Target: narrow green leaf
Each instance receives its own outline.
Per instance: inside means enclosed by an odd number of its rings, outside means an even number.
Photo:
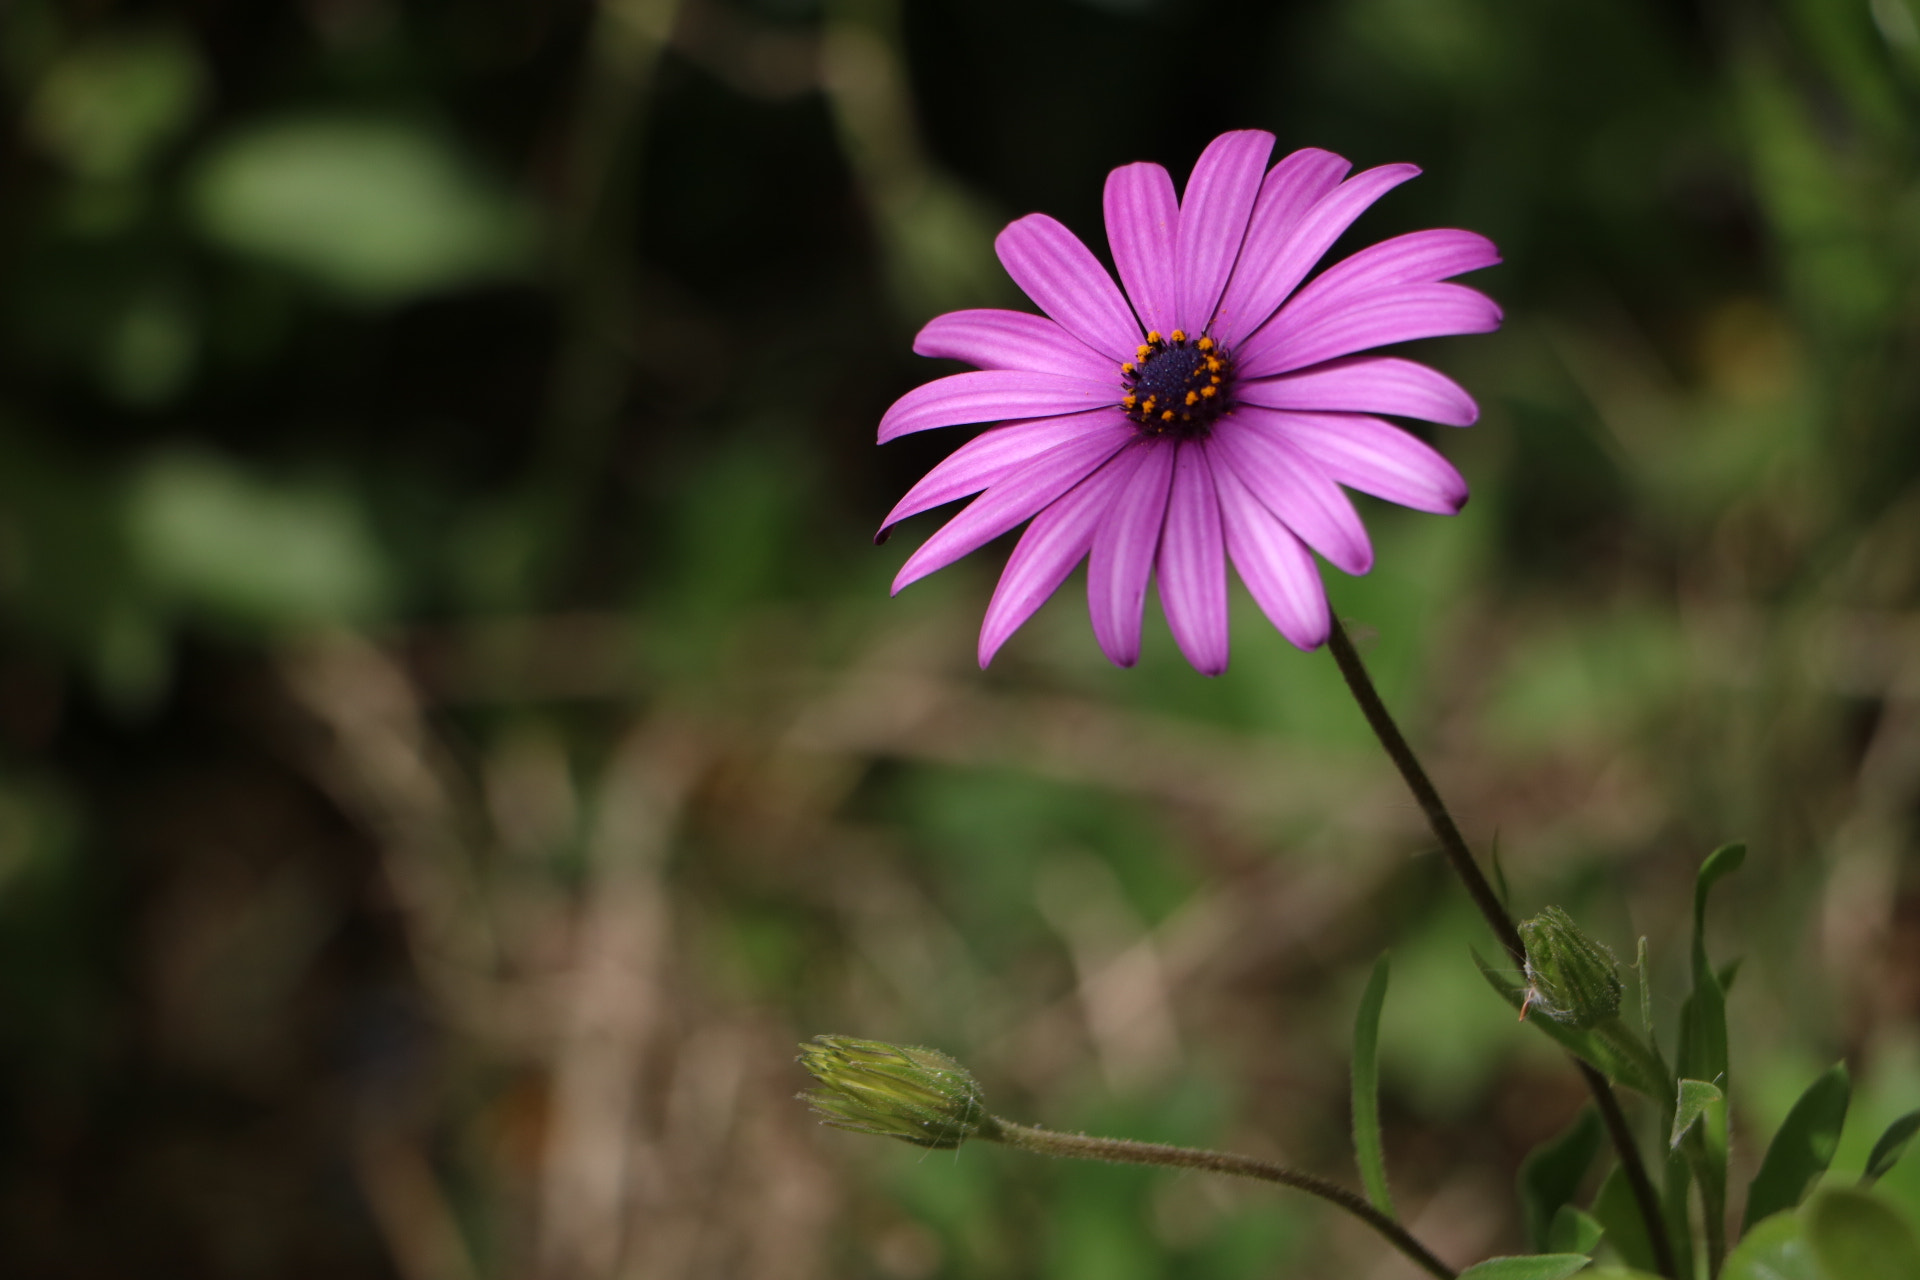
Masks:
[[[1768,1218],[1747,1230],[1739,1245],[1728,1255],[1718,1280],[1828,1280],[1821,1271],[1805,1231],[1805,1224],[1798,1214],[1784,1212]]]
[[[1386,1174],[1378,1110],[1378,1040],[1380,1019],[1389,978],[1389,957],[1383,954],[1376,962],[1360,1002],[1354,1030],[1352,1074],[1352,1124],[1356,1160],[1368,1200],[1376,1209],[1390,1217],[1395,1216]]]
[[[1709,1082],[1683,1078],[1679,1083],[1674,1116],[1669,1137],[1670,1147],[1677,1147],[1689,1129],[1702,1118],[1711,1104],[1722,1101],[1724,1096],[1720,1088]]]
[[[1695,942],[1700,943],[1707,897],[1713,885],[1742,866],[1747,852],[1744,843],[1732,843],[1718,848],[1704,861],[1696,878],[1695,911]]]
[[[1643,1036],[1657,1055],[1659,1051],[1653,1016],[1653,1006],[1650,983],[1650,970],[1647,938],[1643,936],[1638,939],[1636,962]]]
[[[1595,1108],[1584,1107],[1566,1131],[1535,1148],[1522,1163],[1517,1179],[1530,1249],[1548,1252],[1550,1231],[1559,1211],[1573,1198],[1604,1141],[1604,1127]],[[1558,1252],[1580,1252],[1571,1249]]]
[[[1604,1227],[1608,1241],[1628,1266],[1647,1271],[1655,1270],[1655,1260],[1646,1226],[1622,1169],[1616,1165],[1603,1182],[1591,1208],[1592,1215]]]
[[[1798,1099],[1771,1142],[1749,1190],[1744,1222],[1748,1227],[1775,1213],[1798,1205],[1817,1177],[1827,1169],[1837,1147],[1850,1098],[1850,1080],[1844,1062],[1835,1064],[1814,1081]]]
[[[1873,1148],[1866,1165],[1862,1179],[1864,1185],[1870,1186],[1897,1164],[1920,1127],[1920,1111],[1913,1111],[1897,1119],[1886,1129]]]
[[[1899,1211],[1875,1193],[1852,1188],[1832,1188],[1820,1193],[1806,1209],[1807,1235],[1823,1271],[1836,1280],[1913,1280],[1920,1275],[1920,1240]]]
[[[1497,833],[1490,848],[1490,861],[1495,891],[1502,905],[1511,911],[1511,898],[1508,881],[1504,869]]]
[[[1666,1154],[1661,1192],[1661,1209],[1669,1239],[1674,1245],[1675,1280],[1692,1280],[1694,1273],[1694,1251],[1691,1246],[1693,1235],[1690,1213],[1691,1192],[1698,1166],[1686,1150],[1669,1150]]]
[[[1693,989],[1682,1009],[1680,1040],[1676,1053],[1676,1069],[1681,1076],[1694,1079],[1718,1081],[1725,1090],[1728,1070],[1728,1053],[1725,1019],[1724,990],[1708,959],[1705,947],[1704,925],[1707,902],[1713,885],[1742,866],[1746,851],[1743,844],[1729,844],[1717,850],[1705,860],[1697,876],[1694,909],[1694,929],[1691,950]]]
[[[1590,1259],[1582,1254],[1559,1254],[1493,1258],[1475,1265],[1459,1273],[1458,1280],[1565,1280],[1589,1265]]]
[[[1605,1229],[1595,1217],[1569,1204],[1564,1204],[1557,1211],[1549,1230],[1546,1252],[1560,1254],[1576,1253],[1591,1256],[1605,1234]]]

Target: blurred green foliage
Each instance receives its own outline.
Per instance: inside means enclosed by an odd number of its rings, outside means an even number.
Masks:
[[[0,1272],[10,1275],[1108,1278],[1372,1274],[1378,1247],[1292,1200],[1132,1170],[1038,1166],[995,1151],[921,1157],[809,1128],[786,1046],[819,1030],[930,1042],[974,1063],[1009,1115],[1277,1155],[1348,1182],[1345,1052],[1365,969],[1390,943],[1396,966],[1381,1028],[1383,1131],[1397,1202],[1449,1258],[1518,1251],[1528,1230],[1509,1192],[1524,1154],[1574,1120],[1580,1090],[1488,991],[1466,955],[1481,938],[1323,656],[1296,654],[1236,596],[1234,669],[1200,680],[1153,617],[1137,671],[1101,663],[1073,583],[981,674],[970,657],[996,550],[887,600],[886,581],[934,516],[874,550],[872,527],[951,439],[870,445],[884,406],[937,369],[909,354],[914,328],[944,307],[1018,304],[989,247],[1005,219],[1043,208],[1099,245],[1099,189],[1110,166],[1148,157],[1183,172],[1214,133],[1241,126],[1426,173],[1366,216],[1347,247],[1422,225],[1470,225],[1501,244],[1502,334],[1421,348],[1480,399],[1477,427],[1430,432],[1475,490],[1455,521],[1366,506],[1380,568],[1329,590],[1477,844],[1497,842],[1519,914],[1563,904],[1622,956],[1650,934],[1656,1021],[1670,1027],[1687,985],[1685,896],[1704,850],[1746,837],[1752,865],[1715,906],[1713,956],[1747,958],[1727,1010],[1737,1051],[1729,1186],[1744,1187],[1806,1080],[1843,1055],[1857,1083],[1828,1184],[1850,1180],[1887,1124],[1920,1104],[1920,360],[1920,7],[1911,0],[1224,0],[1200,10],[1168,0],[275,0],[243,6],[14,0],[0,16],[0,980]],[[1920,1211],[1920,1160],[1878,1184],[1909,1217]]]

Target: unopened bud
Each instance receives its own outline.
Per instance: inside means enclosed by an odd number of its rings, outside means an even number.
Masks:
[[[1560,1023],[1584,1030],[1618,1017],[1623,988],[1617,974],[1617,963],[1611,951],[1582,932],[1567,913],[1556,907],[1551,907],[1518,926],[1526,949],[1527,1008],[1535,1008]]]
[[[977,1135],[989,1121],[978,1084],[964,1067],[938,1050],[835,1036],[819,1036],[801,1047],[800,1062],[823,1087],[801,1095],[825,1124],[849,1130],[898,1138],[926,1148],[950,1149]]]

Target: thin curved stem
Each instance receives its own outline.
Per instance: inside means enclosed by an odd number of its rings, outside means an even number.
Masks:
[[[1300,1190],[1329,1202],[1363,1221],[1412,1261],[1440,1280],[1455,1280],[1457,1273],[1437,1258],[1395,1220],[1376,1209],[1361,1196],[1333,1182],[1297,1170],[1242,1155],[1128,1140],[1062,1133],[991,1117],[978,1136],[1034,1153],[1057,1157],[1197,1170],[1256,1179]]]
[[[1516,965],[1525,968],[1526,952],[1516,924],[1480,868],[1441,797],[1384,704],[1338,616],[1333,617],[1327,645],[1366,719],[1423,811],[1436,838],[1472,900]],[[1575,1063],[1597,1104],[1644,1222],[1657,1267],[1663,1276],[1675,1276],[1674,1254],[1659,1200],[1617,1097],[1604,1075],[1576,1057]]]

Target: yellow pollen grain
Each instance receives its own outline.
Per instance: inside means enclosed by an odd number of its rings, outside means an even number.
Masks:
[[[1136,365],[1132,362],[1125,362],[1121,367],[1123,375],[1132,376],[1136,371]]]
[[[1163,421],[1171,422],[1175,416],[1174,411],[1170,409],[1162,412],[1161,417]]]
[[[1203,336],[1198,343],[1198,349],[1203,352],[1208,352],[1212,350],[1215,344],[1211,338]]]
[[[1199,393],[1201,397],[1212,398],[1217,394],[1217,386],[1210,385],[1201,389]]]
[[[1185,403],[1190,407],[1198,403],[1199,395],[1195,392],[1189,391],[1185,398]]]
[[[1149,346],[1157,344],[1162,341],[1162,335],[1157,331],[1149,331],[1147,338],[1147,342]]]
[[[1148,357],[1151,350],[1149,346],[1142,345],[1137,348],[1136,355],[1136,359],[1140,361],[1145,361]]]
[[[1176,344],[1183,343],[1186,341],[1186,335],[1183,330],[1177,329],[1170,334],[1171,341]]]

